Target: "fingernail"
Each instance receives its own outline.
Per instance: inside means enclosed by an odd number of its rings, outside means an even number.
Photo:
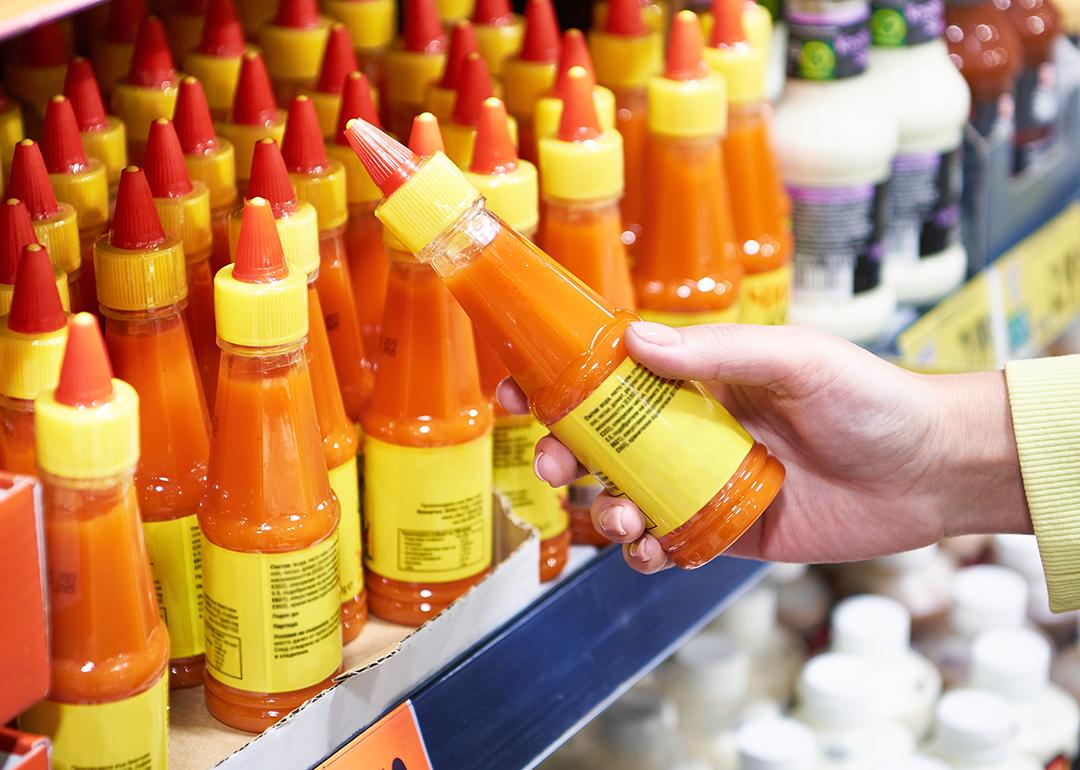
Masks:
[[[534,474],[541,479],[545,481],[547,480],[542,472],[541,463],[544,456],[544,451],[537,451],[534,460]]]
[[[630,546],[629,551],[631,557],[636,560],[643,563],[648,561],[648,557],[645,551],[644,543],[641,541],[637,541]]]
[[[610,508],[601,515],[600,520],[601,527],[607,532],[616,534],[620,536],[624,536],[628,533],[621,521],[621,516],[624,509],[622,505],[618,505]]]
[[[630,328],[639,338],[648,343],[661,346],[670,346],[678,343],[680,339],[679,332],[670,327],[657,323],[641,321],[630,324]]]

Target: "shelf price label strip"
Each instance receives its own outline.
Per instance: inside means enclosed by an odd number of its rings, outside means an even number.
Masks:
[[[406,701],[359,735],[317,767],[335,770],[432,770],[428,754],[411,701]]]

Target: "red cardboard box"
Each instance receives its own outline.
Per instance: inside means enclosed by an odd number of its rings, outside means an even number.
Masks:
[[[7,770],[49,770],[49,760],[48,756],[49,742],[47,738],[0,727],[0,766]]]

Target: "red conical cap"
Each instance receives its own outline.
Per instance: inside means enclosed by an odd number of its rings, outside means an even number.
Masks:
[[[64,95],[71,101],[79,131],[89,131],[102,128],[107,124],[107,115],[98,84],[89,60],[82,57],[74,57],[68,65],[63,88]]]
[[[665,77],[671,80],[680,81],[699,79],[708,75],[708,67],[703,58],[703,37],[700,22],[697,15],[691,11],[680,11],[673,20],[666,57]]]
[[[456,90],[460,81],[460,74],[465,61],[468,56],[479,52],[477,35],[473,26],[469,21],[464,20],[457,23],[452,30],[444,73],[439,86],[445,89]]]
[[[246,283],[269,283],[282,280],[288,275],[288,269],[275,223],[271,204],[260,196],[245,201],[237,244],[232,276],[236,280]]]
[[[551,0],[527,0],[525,8],[525,27],[523,45],[520,56],[522,60],[541,63],[555,63],[560,60],[561,44],[558,21]]]
[[[24,204],[19,199],[9,198],[0,207],[0,284],[11,285],[15,283],[17,268],[25,245],[38,243],[29,214]]]
[[[306,96],[301,95],[294,99],[289,111],[282,143],[281,152],[286,167],[290,172],[304,174],[317,174],[328,166],[328,159],[314,103]]]
[[[217,139],[208,105],[202,85],[197,79],[189,76],[181,80],[174,118],[174,127],[184,154],[203,154],[217,147]]]
[[[445,39],[435,0],[407,0],[405,9],[403,37],[405,50],[416,53],[433,54],[441,53],[445,46]]]
[[[148,16],[143,23],[135,43],[128,80],[130,84],[151,88],[174,83],[176,78],[175,67],[161,20],[153,16]]]
[[[92,314],[82,311],[68,320],[68,336],[58,382],[54,395],[56,401],[67,406],[82,408],[95,408],[111,400],[113,393],[111,365],[97,320]]]
[[[269,125],[276,119],[278,110],[269,78],[261,55],[256,52],[247,52],[243,56],[232,113],[232,122],[241,125]]]
[[[166,237],[153,201],[153,196],[143,170],[135,166],[128,166],[122,171],[117,194],[116,203],[109,236],[109,243],[116,248],[131,250],[154,248],[164,242]]]
[[[63,328],[67,320],[56,284],[56,277],[48,254],[45,248],[38,244],[28,244],[24,248],[19,262],[9,311],[8,328],[12,331],[27,334],[37,334],[51,332]]]
[[[641,0],[608,0],[608,10],[604,26],[604,32],[611,35],[631,37],[640,37],[648,34],[649,30],[643,18]]]
[[[338,126],[334,141],[337,145],[348,146],[349,142],[346,133],[346,127],[353,118],[360,118],[378,128],[382,128],[371,95],[370,83],[367,78],[362,72],[354,71],[347,76],[342,91],[342,102],[339,114]]]
[[[32,28],[21,38],[19,48],[19,63],[30,68],[42,68],[63,66],[68,60],[70,53],[58,22],[51,22]]]
[[[452,117],[454,123],[465,126],[475,125],[480,113],[484,100],[493,95],[493,87],[486,61],[478,54],[470,54],[466,59],[461,70]]]
[[[145,0],[115,0],[110,4],[105,29],[105,39],[117,43],[134,43],[137,37],[143,21],[147,15],[147,9]]]
[[[335,24],[331,26],[316,90],[323,93],[337,94],[341,92],[346,76],[351,72],[359,69],[349,33],[346,27],[341,24]]]
[[[732,45],[746,40],[742,24],[744,0],[713,0],[712,7],[712,13],[714,22],[709,46],[716,47]]]
[[[417,155],[423,158],[445,150],[442,136],[436,116],[428,112],[419,114],[414,118],[407,147]]]
[[[519,158],[509,130],[506,108],[501,100],[493,97],[485,100],[477,125],[477,132],[470,172],[491,175],[511,172],[517,167]]]
[[[66,97],[57,95],[50,100],[45,113],[41,146],[42,155],[47,169],[51,174],[76,174],[85,170],[89,165],[71,103]]]
[[[293,213],[298,209],[298,201],[280,150],[273,138],[263,138],[257,142],[254,148],[247,195],[248,199],[259,197],[264,199],[270,204],[275,219]]]
[[[571,68],[580,67],[585,70],[589,80],[590,88],[596,85],[594,68],[585,37],[581,31],[576,29],[570,29],[563,35],[561,53],[556,80],[553,90],[555,95],[564,99],[568,82],[567,77]]]
[[[278,10],[273,23],[278,26],[296,29],[311,29],[317,27],[320,22],[318,7],[315,0],[279,0]]]
[[[151,125],[148,139],[145,163],[145,171],[152,195],[156,198],[176,198],[189,194],[193,188],[185,162],[182,148],[173,124],[166,119],[158,118]]]
[[[384,197],[388,197],[417,172],[421,158],[416,155],[377,127],[361,118],[356,118],[349,122],[346,129],[346,136],[352,149],[358,156],[372,180],[380,190]]]
[[[593,88],[584,69],[580,67],[572,67],[568,74],[566,94],[563,98],[563,109],[557,137],[561,140],[571,142],[595,139],[601,133],[594,103]]]
[[[238,18],[233,0],[211,0],[205,14],[199,52],[206,55],[221,57],[234,57],[242,55],[245,49],[242,26]]]
[[[477,0],[472,21],[476,24],[492,26],[503,25],[512,21],[513,15],[509,0]]]
[[[6,197],[19,199],[24,203],[33,221],[55,216],[61,209],[55,196],[41,152],[37,144],[31,140],[25,139],[16,144],[6,193]]]

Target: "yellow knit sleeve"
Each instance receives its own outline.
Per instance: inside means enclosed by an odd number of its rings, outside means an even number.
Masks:
[[[1009,362],[1006,367],[1006,376],[1024,486],[1046,574],[1052,611],[1059,612],[1080,609],[1080,354],[1062,357]]]

